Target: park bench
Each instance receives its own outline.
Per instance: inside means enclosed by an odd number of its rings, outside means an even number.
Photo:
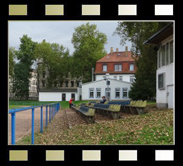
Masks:
[[[130,109],[132,114],[140,114],[138,115],[144,114],[144,110],[146,107],[147,101],[146,100],[144,101],[141,100],[137,101],[135,105],[131,106]]]
[[[83,116],[83,117],[86,121],[88,123],[94,123],[94,121],[95,109],[83,106],[72,106],[72,109],[76,110],[76,112]]]
[[[125,106],[130,104],[130,100],[125,100],[123,101],[109,101],[108,104],[114,104],[121,105],[120,110],[121,112],[125,112],[125,107],[124,109]]]
[[[130,104],[125,106],[125,112],[127,113],[136,114],[140,114],[138,115],[143,114],[144,114],[144,110],[146,106],[146,101],[139,100],[137,101],[131,101]]]
[[[91,107],[95,109],[97,113],[111,117],[114,119],[115,119],[119,118],[120,106],[121,105],[118,105],[114,104],[116,105],[110,104],[95,104]]]

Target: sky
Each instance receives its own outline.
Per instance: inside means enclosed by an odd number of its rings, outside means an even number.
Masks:
[[[9,21],[9,46],[15,47],[17,49],[19,48],[20,42],[20,38],[25,34],[27,34],[33,41],[38,42],[42,42],[45,38],[46,42],[62,44],[65,47],[69,49],[70,55],[74,52],[74,48],[72,42],[71,44],[72,35],[74,32],[76,27],[77,27],[88,22],[90,22],[90,24],[96,24],[99,31],[105,33],[107,36],[107,44],[105,44],[105,49],[108,53],[110,52],[110,48],[113,47],[113,51],[115,51],[117,47],[120,51],[124,51],[126,46],[128,46],[128,50],[132,49],[131,48],[131,43],[127,41],[125,46],[120,46],[120,39],[118,35],[113,35],[113,33],[118,25],[118,21]]]

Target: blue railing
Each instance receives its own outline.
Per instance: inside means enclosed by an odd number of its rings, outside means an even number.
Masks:
[[[48,124],[48,110],[49,112],[49,122],[51,122],[51,121],[54,117],[58,111],[60,106],[60,103],[54,103],[50,104],[47,104],[39,106],[35,106],[22,108],[13,109],[9,110],[9,114],[11,114],[11,144],[15,145],[15,136],[16,120],[16,113],[19,112],[28,110],[32,109],[32,129],[31,144],[34,144],[34,111],[35,111],[34,109],[39,107],[41,108],[40,111],[40,132],[43,133],[43,108],[45,105],[46,109],[46,120],[45,125],[47,128]],[[49,111],[48,109],[49,107]]]

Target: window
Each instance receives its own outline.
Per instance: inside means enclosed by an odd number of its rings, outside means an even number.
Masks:
[[[135,80],[134,76],[130,76],[130,82],[134,82],[134,78]]]
[[[119,76],[119,80],[122,81],[123,79],[123,77],[121,76]]]
[[[166,65],[165,64],[165,46],[166,45],[162,46],[162,51],[161,49],[162,53],[162,66]]]
[[[89,98],[94,98],[94,88],[89,88]]]
[[[77,81],[77,87],[79,87],[79,81]]]
[[[117,79],[117,76],[114,76],[114,79]]]
[[[165,74],[163,73],[161,74],[159,74],[158,77],[158,89],[165,89],[164,86],[165,85],[164,82],[165,78],[164,80]]]
[[[117,71],[122,71],[122,65],[120,64],[116,64],[118,65],[114,65],[114,70]]]
[[[107,65],[103,65],[103,71],[107,71]]]
[[[101,88],[96,88],[96,98],[101,98]]]
[[[74,87],[74,81],[71,81],[71,87]]]
[[[173,41],[171,41],[170,44],[170,63],[174,62],[173,61]]]
[[[166,60],[166,65],[170,64],[169,63],[169,43],[167,43],[166,46],[166,50],[165,54]]]
[[[130,71],[133,71],[134,69],[134,64],[130,64]]]
[[[68,81],[65,81],[65,87],[68,87]]]
[[[43,79],[42,83],[42,87],[45,87],[45,81]]]
[[[123,98],[127,98],[128,96],[128,89],[126,88],[122,88],[122,90]]]
[[[120,98],[120,88],[115,88],[115,98]]]

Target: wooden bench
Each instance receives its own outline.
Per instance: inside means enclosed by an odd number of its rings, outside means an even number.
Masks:
[[[140,114],[138,115],[143,114],[144,114],[144,110],[146,106],[146,101],[139,100],[137,101],[131,101],[130,104],[125,106],[125,111],[126,113],[135,114]]]
[[[97,113],[107,116],[112,117],[114,119],[115,119],[119,118],[120,106],[121,105],[106,104],[93,104],[95,105],[90,105],[90,107],[95,109]]]
[[[83,106],[73,106],[72,109],[73,109],[78,113],[83,116],[87,123],[94,123],[94,121],[95,109]]]

